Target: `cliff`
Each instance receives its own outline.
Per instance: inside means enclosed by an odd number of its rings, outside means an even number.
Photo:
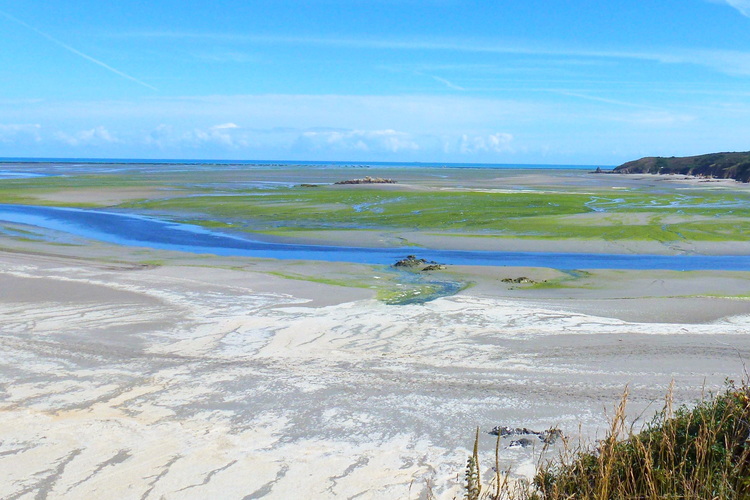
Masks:
[[[620,165],[614,169],[614,173],[639,173],[692,175],[696,176],[712,178],[734,179],[741,182],[750,182],[750,152],[723,152],[687,157],[646,157]]]

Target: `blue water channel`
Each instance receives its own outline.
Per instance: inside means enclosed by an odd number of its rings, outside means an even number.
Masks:
[[[715,256],[703,255],[654,255],[480,251],[446,250],[423,248],[368,248],[352,246],[338,246],[295,244],[258,241],[243,236],[219,232],[193,225],[176,223],[145,216],[96,210],[0,204],[0,221],[29,225],[114,244],[193,253],[264,258],[364,263],[369,264],[391,264],[411,253],[417,253],[419,257],[450,265],[515,266],[544,267],[560,269],[629,269],[640,270],[657,269],[687,271],[692,270],[750,270],[750,255]]]

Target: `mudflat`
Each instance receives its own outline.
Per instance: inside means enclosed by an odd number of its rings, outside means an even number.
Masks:
[[[1,223],[0,228],[0,426],[0,497],[115,498],[421,498],[431,491],[439,498],[460,497],[463,469],[477,426],[486,472],[494,462],[494,427],[560,428],[570,438],[596,439],[606,426],[606,415],[627,385],[631,394],[629,414],[644,420],[660,408],[667,388],[674,379],[676,403],[690,403],[709,391],[721,390],[726,378],[742,378],[750,351],[750,271],[664,271],[455,266],[433,272],[405,274],[388,266],[216,256],[119,246],[21,224]],[[317,241],[403,247],[405,252],[419,254],[419,246],[582,251],[620,249],[624,252],[743,254],[748,246],[740,230],[726,228],[744,217],[745,186],[685,179],[528,172],[385,171],[379,176],[403,177],[403,185],[387,186],[388,203],[362,206],[363,188],[349,200],[345,185],[323,194],[305,194],[297,184],[358,177],[324,169],[281,173],[269,169],[263,173],[188,172],[179,184],[166,174],[141,171],[117,178],[75,177],[17,179],[3,192],[20,203],[94,207],[141,213],[292,242]],[[415,228],[384,207],[410,208],[409,193],[479,193],[488,189],[522,195],[527,191],[570,194],[567,214],[529,215],[522,206],[515,222],[485,230]],[[311,207],[366,213],[383,224],[374,228],[308,227]],[[523,448],[501,439],[500,464],[520,476],[532,475],[543,443]],[[435,280],[460,284],[457,293],[415,303],[401,299],[422,294]],[[250,198],[259,215],[249,222],[241,217],[244,203],[229,204],[228,198]],[[580,228],[571,238],[554,238],[555,225]],[[533,235],[512,234],[524,223],[550,232]],[[651,203],[663,189],[671,201],[656,207]],[[275,195],[281,211],[262,208]],[[204,189],[227,204],[201,199]],[[601,190],[631,194],[603,199]],[[588,236],[605,227],[609,239]],[[241,194],[233,180],[250,183]],[[669,224],[684,225],[681,239]],[[478,215],[482,203],[468,205]],[[430,224],[450,214],[435,214]]]

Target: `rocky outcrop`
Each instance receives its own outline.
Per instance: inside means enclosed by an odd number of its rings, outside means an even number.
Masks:
[[[536,431],[526,428],[513,428],[505,426],[496,426],[488,433],[502,437],[529,436],[535,436],[545,444],[553,444],[559,439],[563,437],[561,429],[553,428],[543,431]],[[532,445],[534,441],[524,437],[519,439],[512,440],[509,446],[514,447],[520,446],[525,447]]]
[[[405,259],[401,259],[394,264],[394,267],[400,267],[413,268],[417,267],[422,266],[429,262],[424,259],[417,258],[415,255],[408,255]]]
[[[396,184],[395,180],[387,178],[375,178],[368,176],[361,179],[354,179],[335,182],[336,185],[366,184]]]
[[[537,283],[537,281],[521,276],[523,277],[511,278],[505,278],[500,281],[504,283],[523,284],[533,284]]]
[[[614,173],[628,174],[639,173],[662,174],[675,174],[720,179],[733,179],[745,183],[750,182],[750,152],[724,152],[686,157],[646,157],[620,165],[614,169]]]
[[[414,255],[408,255],[407,257],[396,262],[393,266],[399,268],[404,268],[412,270],[418,269],[424,272],[446,269],[446,266],[433,261],[428,261],[424,259],[418,258]]]

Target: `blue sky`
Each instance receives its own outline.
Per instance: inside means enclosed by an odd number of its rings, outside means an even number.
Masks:
[[[161,158],[613,164],[648,155],[677,156],[729,150],[750,150],[750,0],[547,1],[407,0],[289,0],[109,2],[82,0],[0,0],[0,156]]]

